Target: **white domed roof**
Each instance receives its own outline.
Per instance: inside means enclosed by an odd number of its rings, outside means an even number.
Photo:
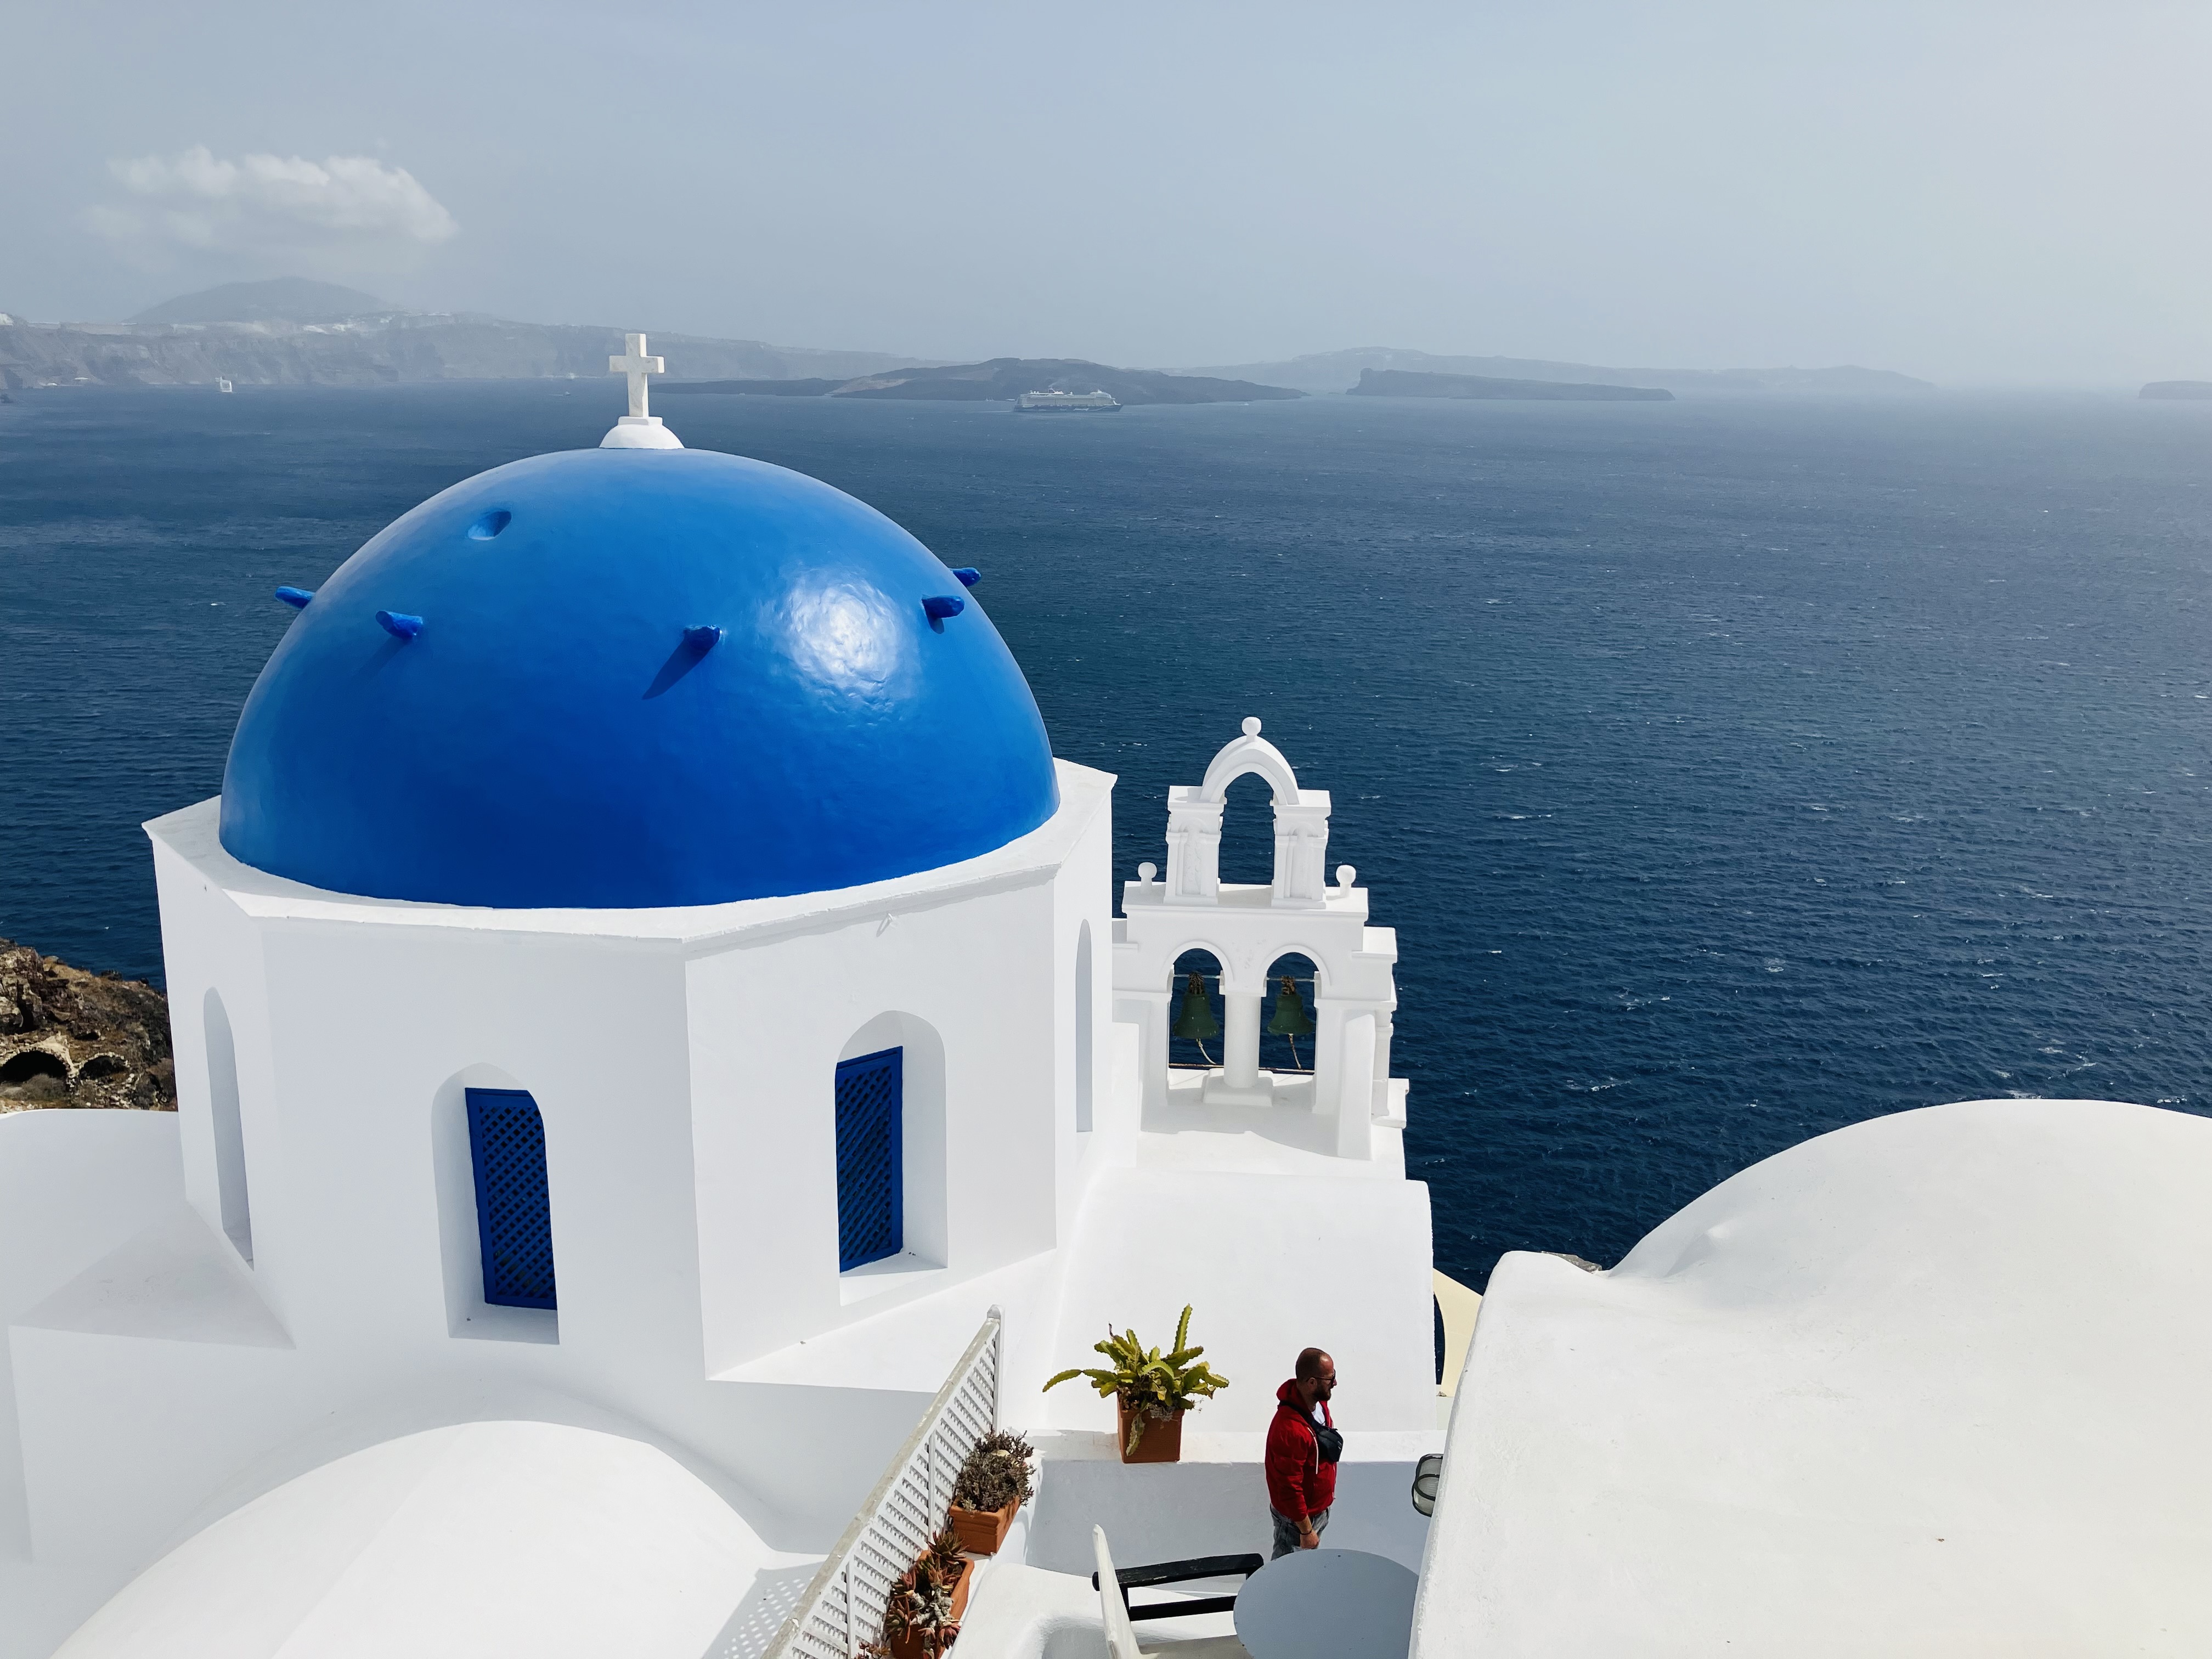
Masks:
[[[1952,1659],[1955,1656],[2212,1652],[2212,1422],[2203,1407],[2212,1340],[2212,1119],[2107,1102],[1998,1099],[1877,1117],[1802,1144],[1732,1177],[1657,1226],[1611,1272],[1589,1273],[1552,1255],[1508,1255],[1492,1278],[1461,1384],[1424,1575],[1415,1657],[1540,1653],[1556,1659],[1787,1654],[1808,1659]]]
[[[381,1443],[301,1475],[207,1527],[142,1572],[64,1644],[55,1659],[353,1659],[369,1655],[443,1659],[526,1653],[537,1659],[699,1659],[744,1598],[768,1552],[716,1492],[663,1451],[621,1436],[538,1421],[491,1421],[434,1429]]]

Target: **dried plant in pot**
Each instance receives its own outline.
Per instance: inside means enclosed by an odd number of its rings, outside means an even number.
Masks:
[[[1117,1404],[1117,1437],[1122,1462],[1179,1462],[1182,1415],[1229,1383],[1201,1360],[1205,1349],[1187,1344],[1192,1310],[1188,1304],[1182,1311],[1171,1352],[1145,1348],[1133,1330],[1115,1334],[1109,1324],[1108,1339],[1094,1347],[1110,1362],[1107,1368],[1074,1368],[1054,1376],[1043,1386],[1048,1389],[1078,1376],[1087,1379],[1102,1397],[1112,1396]]]
[[[892,1588],[885,1607],[884,1649],[892,1659],[939,1659],[957,1638],[972,1583],[974,1564],[963,1555],[957,1534],[949,1527],[935,1536],[927,1550]]]
[[[955,1481],[948,1519],[965,1550],[973,1554],[994,1555],[1002,1546],[1012,1522],[1023,1504],[1033,1495],[1033,1448],[1018,1434],[1000,1430],[979,1439],[963,1462]]]

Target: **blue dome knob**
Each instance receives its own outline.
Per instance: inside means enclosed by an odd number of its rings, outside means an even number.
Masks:
[[[1041,825],[1058,806],[1049,745],[1033,698],[1007,647],[971,598],[957,625],[932,621],[925,602],[961,585],[929,550],[882,514],[821,482],[763,463],[702,451],[582,450],[533,458],[469,478],[407,514],[366,544],[313,592],[249,695],[229,752],[222,805],[222,843],[245,864],[325,889],[370,896],[510,908],[653,908],[820,891],[914,873],[987,853]]]

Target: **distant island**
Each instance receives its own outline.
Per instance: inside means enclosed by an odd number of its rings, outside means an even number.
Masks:
[[[604,377],[606,358],[623,349],[623,331],[651,319],[625,319],[624,328],[523,323],[479,313],[427,312],[400,307],[359,289],[296,277],[228,284],[161,301],[122,322],[31,323],[0,310],[0,391],[94,386],[369,386],[442,380]],[[1854,367],[1711,370],[1625,368],[1544,360],[1442,356],[1407,349],[1371,347],[1304,356],[1276,362],[1183,368],[1123,369],[1077,360],[1005,358],[951,365],[884,352],[818,349],[650,331],[675,385],[659,389],[779,396],[1012,401],[1025,391],[1106,391],[1124,404],[1241,402],[1343,394],[1370,371],[1502,382],[1656,390],[1682,395],[1776,393],[1850,397],[1929,392],[1930,383],[1892,372]],[[1366,395],[1592,397],[1604,392],[1380,392],[1363,386]],[[2145,388],[2145,398],[2202,395]]]
[[[832,395],[854,381],[829,378],[793,378],[787,379],[744,379],[699,381],[660,382],[653,386],[655,395],[677,392],[784,397],[821,397]]]
[[[1892,371],[1844,366],[1808,369],[1792,368],[1715,370],[1612,368],[1583,363],[1492,356],[1441,356],[1409,349],[1372,347],[1311,355],[1272,362],[1197,368],[1178,373],[1258,380],[1319,394],[1342,393],[1368,368],[1512,380],[1665,388],[1680,395],[1774,394],[1854,397],[1929,393],[1936,389],[1931,383]]]
[[[400,309],[358,290],[296,277],[230,284],[165,301],[123,323],[27,324],[19,318],[0,320],[0,387],[11,390],[78,386],[214,386],[222,378],[241,386],[356,386],[441,380],[605,377],[607,357],[625,349],[621,328],[532,324],[471,313],[432,313]],[[673,374],[689,377],[825,378],[834,383],[915,365],[918,360],[887,353],[811,349],[654,331],[652,343]]]
[[[1109,393],[1122,404],[1188,404],[1291,399],[1307,395],[1297,390],[1236,380],[1116,368],[1079,360],[998,358],[978,363],[905,368],[837,381],[818,378],[672,382],[657,388],[660,392],[845,398],[882,400],[1013,401],[1025,393],[1051,391]]]
[[[1673,401],[1674,394],[1667,389],[1590,383],[1512,379],[1388,369],[1364,368],[1348,394],[1366,396],[1468,399],[1522,400]]]
[[[402,310],[358,289],[295,277],[223,286],[168,300],[122,323],[36,325],[0,315],[0,388],[15,391],[77,386],[276,385],[354,386],[453,380],[605,378],[607,358],[624,349],[623,329],[523,323],[478,314]],[[1302,398],[1303,391],[1230,378],[1114,368],[1079,360],[1000,359],[949,366],[884,353],[793,348],[654,331],[650,337],[672,377],[656,392],[902,399],[1012,401],[1029,391],[1107,392],[1124,404],[1243,402]]]
[[[2139,393],[2140,398],[2155,400],[2212,400],[2212,382],[2194,380],[2172,380],[2145,384]]]

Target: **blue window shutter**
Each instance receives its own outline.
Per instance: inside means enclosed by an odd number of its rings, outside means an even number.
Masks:
[[[530,1094],[518,1091],[469,1089],[466,1098],[483,1268],[484,1301],[489,1304],[551,1310],[556,1308],[545,1146],[541,1115]]]
[[[902,1049],[895,1048],[838,1063],[836,1071],[836,1097],[840,1272],[899,1254],[902,1248]]]

